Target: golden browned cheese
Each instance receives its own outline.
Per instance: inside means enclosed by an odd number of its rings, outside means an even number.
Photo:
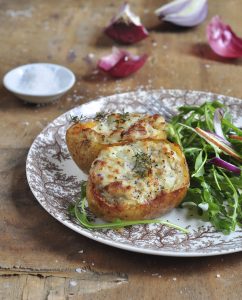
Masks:
[[[102,150],[99,154],[97,159],[93,162],[89,175],[87,187],[87,196],[89,207],[94,214],[108,221],[112,221],[116,219],[129,220],[147,219],[157,217],[165,213],[180,204],[186,194],[189,184],[189,174],[188,169],[184,155],[179,146],[164,140],[143,140],[124,145],[112,146]]]
[[[157,114],[153,115],[141,114],[125,114],[111,113],[103,119],[73,124],[66,132],[66,141],[70,154],[77,165],[86,173],[89,171],[91,164],[98,155],[101,150],[106,148],[107,146],[133,142],[134,141],[152,138],[153,139],[166,139],[166,124],[164,118]]]

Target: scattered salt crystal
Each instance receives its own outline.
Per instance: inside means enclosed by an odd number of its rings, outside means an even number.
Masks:
[[[216,277],[219,278],[222,276],[219,274],[217,274]]]
[[[33,9],[31,6],[30,8],[23,10],[14,10],[10,9],[6,11],[6,15],[12,17],[12,18],[19,17],[32,17],[32,13]]]
[[[152,41],[152,44],[155,48],[157,46],[157,42],[156,41]]]
[[[160,274],[158,273],[154,273],[150,275],[154,276],[158,276]]]
[[[173,277],[173,281],[176,281],[178,279],[175,277]]]
[[[24,92],[29,92],[41,94],[46,94],[58,91],[60,89],[60,85],[58,77],[56,75],[56,71],[49,67],[45,65],[39,65],[37,66],[33,66],[25,70],[18,84],[19,89]]]
[[[78,253],[83,253],[84,251],[85,250],[82,250],[78,251]]]
[[[94,266],[96,264],[93,263],[90,265]]]
[[[76,271],[77,273],[81,273],[86,272],[86,270],[82,268],[77,268]]]
[[[83,259],[83,263],[86,263],[85,259],[84,261]]]
[[[92,53],[87,54],[84,58],[83,56],[83,59],[88,65],[93,65],[94,63],[95,55]]]
[[[206,67],[204,68],[210,68],[212,66],[208,64],[203,65]]]
[[[75,286],[77,285],[77,282],[73,280],[71,280],[70,283],[70,285],[74,287]]]
[[[23,121],[22,123],[23,125],[28,126],[29,124],[29,122],[27,121]]]

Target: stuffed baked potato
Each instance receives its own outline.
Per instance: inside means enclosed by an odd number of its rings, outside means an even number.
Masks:
[[[157,114],[153,115],[130,113],[113,113],[111,114],[97,115],[97,117],[89,121],[75,123],[66,131],[66,141],[70,154],[75,162],[84,172],[88,173],[89,170],[92,163],[98,155],[101,150],[111,145],[116,145],[133,142],[139,140],[143,140],[149,138],[156,140],[159,139],[166,139],[166,123],[163,117]]]
[[[96,215],[108,221],[112,221],[116,219],[129,220],[136,220],[153,218],[165,213],[178,205],[182,201],[186,194],[189,184],[189,174],[188,169],[184,155],[179,146],[164,140],[144,140],[127,144],[112,146],[101,150],[97,158],[92,164],[89,174],[87,186],[87,196],[89,208]]]

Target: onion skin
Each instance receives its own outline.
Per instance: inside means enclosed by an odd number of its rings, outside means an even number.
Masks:
[[[211,48],[214,52],[220,56],[228,58],[237,58],[242,57],[242,38],[239,37],[235,34],[230,26],[222,22],[219,16],[214,16],[210,22],[207,27],[207,36],[208,42]]]
[[[236,159],[240,161],[242,161],[242,157],[238,154],[230,147],[225,144],[218,139],[212,134],[211,134],[200,128],[196,127],[195,130],[198,134],[210,143],[216,146],[226,153],[230,155]]]
[[[124,23],[116,23],[118,24],[113,24],[113,25],[106,28],[105,31],[106,35],[108,36],[112,39],[118,42],[120,42],[124,44],[133,44],[138,42],[144,39],[148,36],[148,32],[143,25],[138,26],[133,24],[128,25]]]
[[[214,113],[214,117],[213,122],[215,131],[215,135],[223,142],[229,146],[232,146],[232,144],[228,141],[224,135],[222,128],[221,121],[222,120],[224,115],[224,111],[220,108],[217,108]]]
[[[146,38],[149,34],[145,27],[141,24],[140,18],[134,14],[130,11],[129,3],[125,3],[120,9],[119,13],[112,19],[109,25],[104,31],[106,35],[117,42],[119,42],[125,44],[132,44],[140,41]]]
[[[174,1],[164,5],[159,8],[155,10],[155,13],[158,17],[163,18],[161,17],[168,15],[166,14],[171,14],[178,13],[182,10],[189,4],[190,0],[177,0],[179,1]]]
[[[221,158],[216,157],[212,159],[208,162],[213,164],[214,164],[214,165],[222,168],[234,173],[238,175],[240,175],[241,171],[240,168],[239,168],[236,166],[221,159]]]
[[[198,25],[203,22],[206,18],[208,13],[208,7],[207,0],[190,0],[186,1],[182,0],[177,0],[163,6],[155,11],[155,13],[161,20],[169,22],[179,26],[188,27],[193,27]]]
[[[140,69],[144,64],[146,61],[148,56],[145,54],[140,57],[136,59],[135,60],[126,56],[119,61],[109,72],[110,75],[117,78],[121,78],[126,77],[134,73]]]
[[[128,76],[134,73],[140,69],[144,64],[146,61],[148,57],[146,54],[139,56],[130,54],[129,52],[115,48],[114,47],[112,54],[111,54],[100,59],[98,63],[98,68],[103,71],[116,78],[123,78]]]

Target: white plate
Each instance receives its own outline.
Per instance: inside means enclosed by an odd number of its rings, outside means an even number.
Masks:
[[[235,232],[227,236],[216,231],[209,222],[204,222],[189,209],[176,209],[161,218],[185,227],[191,232],[187,235],[160,224],[134,226],[117,231],[113,230],[91,230],[84,228],[69,216],[67,209],[70,203],[75,201],[80,191],[80,181],[86,179],[86,175],[80,171],[70,157],[65,142],[65,133],[69,123],[69,115],[79,115],[92,116],[99,111],[121,111],[159,113],[168,118],[175,114],[180,105],[200,105],[205,101],[219,100],[228,106],[233,116],[236,125],[242,127],[242,101],[230,97],[202,92],[174,90],[157,90],[136,92],[114,95],[96,100],[71,110],[62,115],[49,124],[37,137],[31,147],[28,155],[26,167],[28,181],[31,189],[37,200],[52,216],[71,229],[89,238],[111,246],[132,251],[156,255],[191,257],[196,256],[209,256],[237,252],[242,250],[242,230],[238,228]]]

